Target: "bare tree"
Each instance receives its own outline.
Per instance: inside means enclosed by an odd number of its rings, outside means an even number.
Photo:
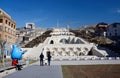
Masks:
[[[4,41],[0,40],[0,44],[1,50],[0,59],[2,60],[0,60],[2,63],[2,67],[6,66],[5,65],[4,61],[6,61],[4,59],[5,55],[4,50],[5,52],[5,47],[6,41]]]

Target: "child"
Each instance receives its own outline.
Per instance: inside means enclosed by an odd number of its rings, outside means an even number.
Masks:
[[[45,59],[45,65],[47,65],[47,59]]]

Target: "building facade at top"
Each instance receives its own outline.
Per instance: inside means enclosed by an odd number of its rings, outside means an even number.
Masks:
[[[25,44],[34,39],[42,34],[47,30],[43,28],[38,27],[40,28],[36,28],[35,23],[31,22],[27,22],[23,28],[16,28],[16,38],[17,38],[16,42],[19,44],[21,44],[21,46]]]
[[[9,15],[4,11],[1,9],[0,10],[0,41],[5,42],[6,42],[4,46],[5,48],[4,49],[4,53],[7,58],[8,55],[8,58],[11,54],[11,45],[15,44],[16,42],[16,22],[12,19],[10,15]],[[0,47],[0,56],[1,54],[1,45]]]
[[[0,40],[5,41],[8,43],[12,43],[12,44],[16,43],[16,24],[14,20],[12,20],[11,16],[9,16],[6,12],[1,9],[0,10]]]
[[[92,43],[90,43],[79,37],[76,37],[74,33],[70,32],[69,29],[63,28],[54,28],[50,34],[51,36],[46,38],[44,42],[39,44],[39,45],[32,48],[22,48],[23,50],[27,50],[27,51],[24,55],[23,57],[25,58],[38,59],[39,59],[39,56],[41,52],[44,54],[45,60],[47,57],[48,53],[50,53],[52,57],[52,60],[67,60],[65,59],[69,60],[80,59],[81,57],[84,58],[93,58],[105,56],[108,56],[107,52],[102,50],[97,49],[97,47]]]
[[[26,28],[29,29],[35,29],[35,24],[31,22],[27,23],[26,24]]]

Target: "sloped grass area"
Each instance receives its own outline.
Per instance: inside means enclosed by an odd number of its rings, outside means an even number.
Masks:
[[[63,78],[120,78],[120,65],[64,65],[62,66]]]

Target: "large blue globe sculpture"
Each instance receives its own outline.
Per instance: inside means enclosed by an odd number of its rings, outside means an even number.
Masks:
[[[11,58],[14,59],[21,60],[22,58],[22,56],[24,53],[22,50],[17,47],[17,45],[13,45],[12,51],[11,54]]]

